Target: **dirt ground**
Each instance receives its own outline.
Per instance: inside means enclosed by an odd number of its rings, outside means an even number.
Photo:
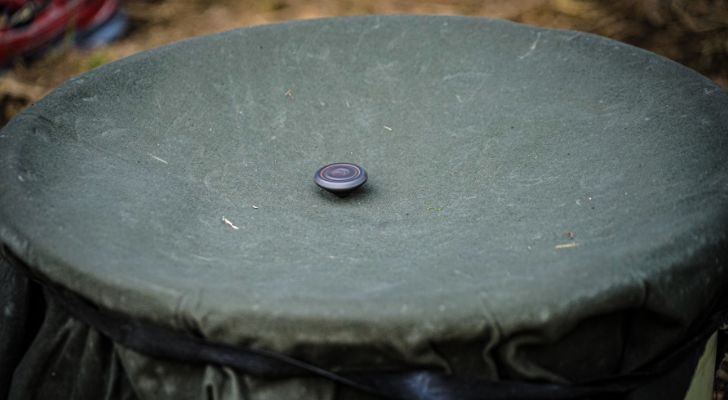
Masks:
[[[676,60],[708,76],[724,87],[728,86],[728,0],[483,0],[319,0],[220,0],[216,1],[194,0],[127,0],[124,6],[130,18],[130,28],[124,38],[106,47],[89,52],[60,46],[36,61],[18,63],[0,76],[0,128],[17,113],[43,96],[69,78],[104,64],[140,51],[187,38],[242,27],[298,19],[306,19],[345,15],[386,14],[436,14],[480,16],[507,19],[528,24],[592,32],[636,45]]]
[[[122,39],[104,48],[86,51],[61,46],[50,51],[38,60],[17,63],[0,75],[0,127],[4,126],[12,117],[70,78],[91,69],[138,52],[187,38],[242,27],[291,20],[347,15],[386,14],[418,14],[465,15],[501,18],[534,25],[584,31],[606,36],[648,49],[684,64],[706,75],[724,87],[728,87],[728,0],[427,0],[316,0],[126,0],[124,7],[129,16],[129,30]],[[715,399],[723,399],[728,377],[728,352],[716,382]],[[724,338],[720,354],[728,349]]]

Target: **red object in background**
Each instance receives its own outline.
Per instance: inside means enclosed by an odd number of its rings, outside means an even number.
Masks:
[[[119,0],[0,0],[0,47],[0,66],[5,65],[15,58],[31,54],[42,49],[60,38],[67,32],[82,32],[94,29],[107,21],[119,11]]]

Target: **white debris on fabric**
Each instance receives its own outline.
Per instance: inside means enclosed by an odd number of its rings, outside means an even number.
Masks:
[[[165,164],[167,164],[169,163],[165,160],[150,153],[147,154],[152,158]]]
[[[235,225],[229,220],[225,217],[223,215],[222,220],[222,222],[226,225],[230,227],[235,230],[238,230],[239,228],[239,227]]]

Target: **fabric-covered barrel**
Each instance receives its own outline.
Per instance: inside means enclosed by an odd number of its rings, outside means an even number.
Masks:
[[[709,80],[684,67],[643,50],[589,34],[534,28],[501,21],[451,17],[360,17],[266,25],[194,39],[129,57],[72,79],[0,130],[0,301],[0,398],[142,399],[552,399],[577,398],[682,399],[706,341],[725,318],[728,235],[728,95]],[[319,167],[336,162],[356,163],[367,170],[368,183],[344,197],[319,189],[312,179]]]

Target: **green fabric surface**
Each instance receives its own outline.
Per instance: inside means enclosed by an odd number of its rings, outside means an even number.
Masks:
[[[7,400],[63,399],[137,400],[128,381],[128,375],[119,362],[119,358],[113,350],[114,343],[98,334],[95,330],[72,318],[55,302],[49,300],[47,308],[35,308],[34,312],[44,311],[44,320],[41,328],[33,338],[33,343],[24,354],[22,361],[15,366]]]
[[[32,314],[40,315],[42,320],[37,332],[29,332],[27,337],[33,339],[32,345],[23,353],[22,362],[15,364],[3,356],[0,366],[14,369],[10,375],[0,375],[4,380],[0,399],[16,400],[47,399],[129,400],[146,399],[262,400],[292,399],[311,400],[343,399],[366,400],[372,398],[343,388],[336,389],[335,385],[320,378],[301,378],[274,380],[258,379],[240,374],[228,368],[220,366],[176,363],[150,358],[119,346],[101,335],[95,330],[74,318],[50,296],[46,296],[36,285],[32,285],[40,301],[21,315],[28,317]],[[6,337],[0,330],[0,338]],[[0,292],[9,287],[5,285]]]
[[[633,371],[684,339],[685,332],[718,296],[727,276],[728,171],[728,95],[710,81],[685,67],[634,47],[583,33],[539,29],[500,21],[452,17],[362,17],[270,25],[194,39],[127,58],[73,79],[9,123],[0,133],[0,241],[38,273],[103,307],[219,342],[281,352],[333,370],[431,367],[454,373],[489,378],[577,382]],[[358,192],[342,199],[318,189],[311,180],[318,166],[337,161],[356,162],[368,170],[369,182]],[[207,379],[218,379],[228,373],[218,368]],[[222,223],[223,216],[240,229]]]
[[[27,349],[34,334],[33,320],[30,316],[31,296],[28,280],[4,262],[0,255],[0,399],[4,399],[8,395],[15,367],[22,358]]]

